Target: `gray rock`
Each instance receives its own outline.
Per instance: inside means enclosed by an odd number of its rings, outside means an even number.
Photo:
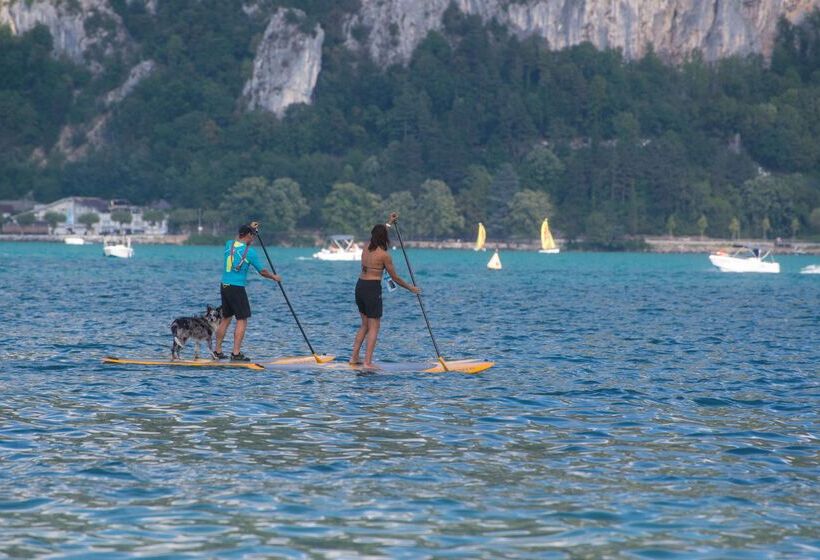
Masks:
[[[7,24],[14,34],[22,34],[41,24],[47,26],[53,38],[55,55],[63,55],[76,62],[87,66],[94,72],[101,70],[100,59],[117,51],[121,52],[130,49],[130,42],[120,17],[114,11],[107,0],[77,0],[70,2],[50,0],[0,0],[0,24]]]
[[[259,109],[269,111],[281,117],[289,106],[296,103],[309,103],[321,68],[322,45],[324,38],[324,30],[317,24],[310,34],[299,29],[298,21],[304,17],[304,13],[297,10],[278,9],[272,16],[257,50],[253,65],[252,77],[244,84],[243,97],[249,110]]]
[[[782,15],[795,22],[813,8],[820,6],[820,0],[530,0],[511,2],[507,0],[453,0],[462,12],[479,16],[486,22],[494,20],[506,25],[519,37],[542,36],[553,49],[561,49],[587,41],[599,48],[621,48],[628,59],[642,57],[650,43],[659,55],[669,61],[679,62],[698,49],[709,60],[752,53],[771,54],[778,19]],[[431,30],[441,29],[443,14],[452,0],[361,0],[361,9],[345,22],[346,44],[352,49],[364,49],[379,65],[408,62],[417,46]],[[356,29],[368,31],[361,44],[355,37],[364,35]]]

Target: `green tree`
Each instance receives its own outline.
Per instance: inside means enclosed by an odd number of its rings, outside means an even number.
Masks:
[[[669,216],[666,222],[666,231],[670,237],[674,237],[677,229],[677,221],[674,214]]]
[[[419,223],[416,200],[409,191],[398,191],[391,194],[380,203],[378,213],[378,217],[386,220],[391,212],[398,212],[403,236],[410,238],[417,234]]]
[[[216,235],[225,229],[225,216],[221,211],[212,209],[203,211],[201,217],[203,223],[210,226],[212,235]]]
[[[512,234],[530,237],[539,237],[540,227],[544,219],[552,215],[553,207],[548,195],[544,192],[525,189],[516,193],[509,204],[508,229]]]
[[[17,216],[15,219],[16,223],[22,227],[32,226],[36,220],[34,214],[30,213],[25,213]]]
[[[161,210],[155,209],[146,209],[142,214],[142,219],[147,222],[153,226],[157,224],[162,222],[165,218],[165,212]]]
[[[816,207],[811,211],[809,221],[814,231],[820,233],[820,207]]]
[[[733,240],[737,240],[739,238],[740,230],[740,222],[737,217],[732,217],[729,224],[729,230],[731,234]]]
[[[564,170],[564,165],[560,160],[548,147],[541,145],[537,145],[525,157],[523,169],[521,176],[521,183],[524,188],[532,190],[540,190],[549,193],[553,192],[557,185]]]
[[[66,221],[66,215],[62,213],[53,211],[49,211],[44,214],[43,218],[48,224],[52,235],[58,224]]]
[[[178,208],[171,210],[168,216],[168,226],[170,231],[175,232],[191,233],[198,222],[199,218],[199,213],[196,209],[184,208]]]
[[[375,223],[383,222],[385,218],[378,215],[380,200],[378,196],[353,183],[336,183],[325,199],[321,210],[326,233],[352,234],[361,236],[370,231]]]
[[[764,240],[769,238],[767,236],[769,231],[771,230],[771,223],[768,216],[764,216],[761,222],[761,229]]]
[[[502,165],[493,179],[488,197],[489,207],[488,212],[487,227],[502,234],[507,234],[506,228],[508,221],[509,204],[515,194],[519,189],[519,178],[512,165],[508,163]]]
[[[614,240],[615,234],[615,229],[611,220],[602,211],[596,211],[589,214],[584,221],[584,229],[587,242],[602,245],[608,245]]]
[[[461,230],[464,226],[464,219],[459,211],[455,200],[447,184],[439,180],[427,180],[422,184],[416,211],[418,222],[418,235],[429,236],[435,239],[451,235]]]
[[[87,212],[80,215],[76,220],[83,225],[86,233],[87,233],[92,229],[94,225],[100,222],[100,218],[98,214],[93,212]]]
[[[697,221],[697,226],[701,240],[704,238],[705,232],[708,227],[708,221],[705,215],[702,214]]]
[[[800,220],[796,217],[794,217],[791,222],[791,226],[792,240],[794,241],[801,226]]]
[[[467,170],[467,174],[457,195],[457,204],[464,216],[467,229],[472,231],[479,222],[487,222],[489,203],[489,194],[493,178],[486,168],[480,165],[470,165]]]
[[[293,233],[299,219],[308,213],[309,208],[301,193],[299,184],[291,178],[278,178],[271,183],[263,177],[249,177],[241,180],[232,186],[225,195],[220,205],[220,209],[227,219],[233,220],[240,224],[258,220],[263,235],[270,233],[275,238],[282,238]]]
[[[122,230],[123,226],[127,225],[131,223],[133,219],[131,212],[127,210],[116,210],[111,212],[110,219],[114,222],[118,223],[120,227],[120,230]]]

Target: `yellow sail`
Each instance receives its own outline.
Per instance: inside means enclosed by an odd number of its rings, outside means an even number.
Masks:
[[[541,246],[543,250],[555,249],[556,245],[549,228],[548,219],[544,219],[541,228]]]
[[[485,245],[486,237],[486,232],[485,228],[482,223],[479,222],[478,227],[478,232],[475,246],[474,250],[478,251],[479,250],[483,250]]]
[[[545,253],[559,253],[559,249],[556,244],[549,229],[548,219],[544,219],[541,228],[541,250],[538,252]]]
[[[502,267],[498,251],[497,249],[487,264],[487,268],[495,270],[501,270]]]

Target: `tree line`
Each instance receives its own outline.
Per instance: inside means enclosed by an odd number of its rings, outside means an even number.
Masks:
[[[707,64],[696,54],[679,66],[667,65],[650,50],[641,60],[626,61],[619,50],[599,51],[587,44],[555,52],[541,39],[520,40],[501,27],[448,8],[442,31],[429,33],[407,66],[380,67],[344,47],[339,14],[356,6],[322,0],[307,4],[306,30],[316,21],[326,28],[322,70],[312,104],[291,107],[284,118],[241,110],[241,90],[266,22],[263,14],[246,14],[235,0],[168,0],[157,5],[158,17],[148,15],[140,1],[113,4],[140,45],[137,53],[112,57],[103,73],[93,77],[66,62],[49,58],[50,38],[41,28],[19,37],[0,31],[0,117],[15,126],[0,128],[0,142],[13,157],[0,160],[0,198],[31,192],[44,201],[67,195],[126,197],[139,204],[164,199],[181,208],[204,208],[215,224],[224,222],[227,208],[279,206],[281,236],[297,228],[322,228],[328,232],[360,232],[386,204],[393,204],[416,222],[415,236],[469,236],[479,220],[498,236],[534,236],[543,215],[567,238],[585,237],[605,244],[629,235],[674,233],[719,236],[787,236],[820,232],[820,9],[797,26],[782,20],[770,63],[755,55]],[[156,59],[159,68],[116,108],[108,128],[106,144],[81,161],[31,160],[32,149],[53,146],[61,126],[93,118],[95,94],[121,79],[132,61],[127,56]],[[368,29],[358,29],[356,35],[364,41]],[[49,92],[80,91],[72,97]]]

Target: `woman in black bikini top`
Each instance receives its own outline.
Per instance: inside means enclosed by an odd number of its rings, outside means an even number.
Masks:
[[[362,364],[359,357],[361,347],[366,338],[367,343],[364,367],[374,367],[372,359],[377,340],[381,318],[383,314],[381,284],[383,273],[385,269],[395,283],[413,293],[420,293],[420,289],[404,281],[396,272],[391,258],[387,250],[389,241],[387,226],[383,224],[378,224],[371,230],[371,239],[369,244],[362,253],[361,262],[361,272],[355,288],[355,299],[361,317],[362,323],[355,336],[350,364]],[[399,216],[394,212],[390,217],[390,223],[394,223]]]

